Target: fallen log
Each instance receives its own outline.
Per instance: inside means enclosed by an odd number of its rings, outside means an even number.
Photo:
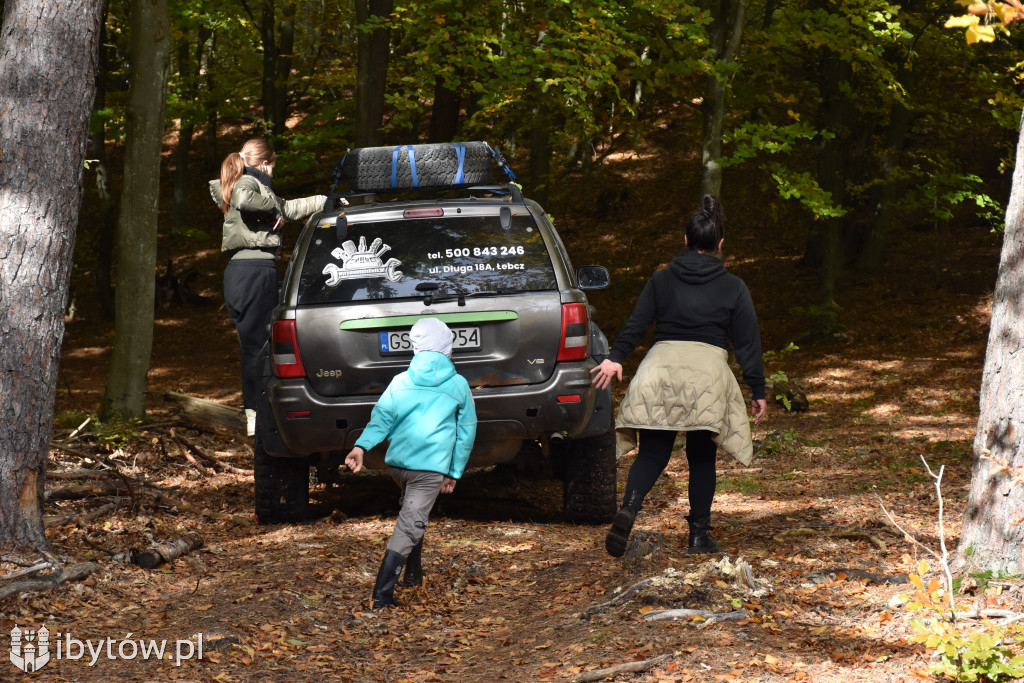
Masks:
[[[654,621],[684,619],[695,617],[700,617],[708,621],[729,621],[749,619],[751,614],[745,609],[741,609],[723,613],[718,613],[704,610],[694,609],[667,609],[665,610],[655,610],[644,614],[644,619],[648,621]]]
[[[602,680],[608,677],[624,673],[637,673],[647,671],[662,662],[670,658],[670,655],[661,655],[651,659],[633,662],[627,662],[603,669],[595,670],[583,673],[572,679],[573,683],[588,683]]]
[[[140,552],[138,556],[138,565],[145,569],[152,569],[162,564],[173,560],[192,551],[203,547],[205,541],[197,532],[189,532],[179,539],[172,542],[156,546],[150,549]]]
[[[44,497],[45,501],[58,500],[76,500],[91,497],[118,495],[127,493],[134,497],[134,493],[130,487],[121,483],[110,482],[99,484],[87,484],[46,491]]]
[[[209,400],[177,392],[165,392],[164,399],[178,404],[181,408],[183,417],[191,423],[200,426],[226,431],[237,436],[244,436],[246,432],[246,424],[244,410],[228,406]]]
[[[0,588],[0,601],[10,596],[27,592],[41,591],[54,588],[68,581],[81,580],[99,569],[100,565],[94,562],[87,562],[70,567],[60,569],[46,576],[14,582]]]

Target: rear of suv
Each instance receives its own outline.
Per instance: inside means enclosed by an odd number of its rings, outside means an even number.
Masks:
[[[271,341],[264,355],[265,392],[258,411],[254,469],[256,512],[261,523],[302,520],[307,514],[310,466],[316,467],[319,481],[337,481],[342,461],[367,423],[376,400],[396,374],[406,369],[412,354],[408,331],[420,317],[438,317],[452,329],[454,365],[472,389],[478,420],[477,435],[469,468],[543,457],[564,480],[564,517],[585,524],[607,522],[615,511],[616,469],[610,391],[594,389],[589,371],[608,353],[607,339],[593,321],[585,291],[608,286],[608,271],[598,265],[573,268],[565,247],[546,212],[513,184],[490,185],[492,158],[509,174],[502,158],[483,142],[350,150],[339,173],[355,190],[345,194],[331,194],[324,211],[311,217],[296,244],[272,323]],[[383,468],[384,446],[367,453],[366,466]]]

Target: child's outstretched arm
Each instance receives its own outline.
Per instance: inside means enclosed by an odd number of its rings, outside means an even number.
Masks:
[[[346,456],[345,461],[346,466],[355,473],[357,473],[362,469],[363,463],[363,459],[365,452],[361,446],[354,446],[350,453]]]

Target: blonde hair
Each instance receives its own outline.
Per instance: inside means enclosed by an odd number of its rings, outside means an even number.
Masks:
[[[257,167],[264,163],[273,163],[276,155],[269,142],[259,139],[250,139],[244,143],[240,152],[229,154],[222,163],[220,175],[222,202],[222,211],[226,214],[230,207],[230,199],[234,186],[244,173],[245,166]]]

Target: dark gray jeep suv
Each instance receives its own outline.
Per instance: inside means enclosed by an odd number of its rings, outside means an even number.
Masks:
[[[311,217],[297,241],[273,318],[270,344],[264,355],[265,394],[257,415],[255,446],[255,507],[260,522],[299,521],[307,515],[310,465],[317,467],[318,481],[338,481],[339,466],[368,421],[373,406],[394,375],[406,369],[412,354],[408,332],[417,319],[430,315],[446,322],[453,332],[453,363],[472,388],[478,420],[477,437],[468,467],[485,467],[518,459],[543,457],[564,480],[564,516],[571,521],[600,524],[615,512],[616,468],[610,391],[594,389],[589,372],[608,352],[608,341],[592,320],[585,290],[607,287],[608,271],[601,266],[574,267],[549,217],[537,203],[523,197],[516,184],[489,185],[493,164],[511,174],[500,155],[483,142],[351,149],[336,173],[353,191],[330,195],[324,211]],[[383,467],[383,447],[367,454],[367,466]]]

